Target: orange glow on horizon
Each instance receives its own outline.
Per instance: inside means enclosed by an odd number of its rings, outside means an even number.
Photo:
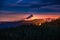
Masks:
[[[15,21],[22,20],[29,16],[31,14],[9,14],[7,15],[0,15],[0,21]],[[60,15],[57,15],[53,14],[55,15],[49,14],[51,15],[47,14],[33,14],[33,17],[30,19],[29,20],[37,19],[41,19],[50,18],[56,18],[60,17]]]

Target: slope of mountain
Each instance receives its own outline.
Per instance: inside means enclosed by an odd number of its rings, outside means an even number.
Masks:
[[[9,28],[13,27],[20,26],[22,21],[16,21],[14,22],[0,22],[0,28]]]
[[[23,20],[11,22],[0,22],[0,28],[9,28],[18,26],[25,25],[32,25],[30,24],[34,25],[38,25],[44,22],[46,22],[42,19],[35,19],[33,20]]]
[[[29,25],[31,26],[27,25],[24,25],[20,27],[20,26],[15,28],[5,29],[0,30],[0,37],[1,35],[0,40],[6,40],[4,39],[11,40],[28,40],[26,39],[31,40],[59,40],[60,38],[60,19],[58,19],[50,22],[44,23],[44,24],[40,26],[37,26],[33,25],[35,26]]]
[[[54,19],[46,18],[48,19],[36,19],[30,20],[26,19],[28,20],[23,20],[11,22],[0,22],[0,28],[9,28],[14,27],[15,29],[16,26],[27,25],[34,25],[39,26],[46,22],[51,22],[52,20],[56,20]]]

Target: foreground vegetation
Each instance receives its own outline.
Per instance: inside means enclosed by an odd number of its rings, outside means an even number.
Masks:
[[[0,40],[28,40],[26,39],[31,40],[59,40],[60,38],[60,18],[56,20],[48,23],[48,22],[45,23],[40,26],[32,25],[33,24],[29,25],[23,25],[15,28],[3,29],[0,30]]]

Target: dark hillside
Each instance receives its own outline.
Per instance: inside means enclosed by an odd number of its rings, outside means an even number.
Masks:
[[[0,40],[6,40],[4,39],[9,40],[28,40],[26,39],[31,40],[59,40],[60,38],[60,19],[56,19],[58,20],[55,20],[51,22],[48,23],[48,22],[45,23],[40,26],[32,25],[33,24],[29,25],[23,25],[19,27],[7,29],[1,29],[0,32]]]

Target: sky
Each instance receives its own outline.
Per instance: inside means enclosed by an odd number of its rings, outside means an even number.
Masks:
[[[3,14],[5,15],[1,14],[0,17],[0,22],[4,21],[2,22],[7,21],[11,21],[9,22],[13,21],[17,21],[24,20],[31,15],[29,14]],[[32,18],[33,19],[29,18],[30,20],[37,19],[42,19],[51,18],[55,19],[60,17],[60,15],[56,14],[49,14],[51,13],[47,14],[36,14],[34,13]]]
[[[0,7],[0,11],[7,11],[20,12],[60,12],[60,0],[0,0],[0,5],[1,3]]]
[[[52,17],[57,17],[60,16],[60,0],[0,0],[0,21],[14,21],[14,20],[20,20],[26,18],[28,15],[33,14],[35,15],[36,14],[37,16],[34,16],[34,17],[38,17],[39,18],[47,16],[47,17],[51,17],[51,15],[53,15]],[[43,14],[42,16],[41,14]],[[46,14],[49,14],[49,15]],[[52,14],[50,15],[50,14]],[[39,16],[38,16],[39,15]],[[44,15],[45,15],[45,16]],[[50,16],[49,15],[50,15]]]

